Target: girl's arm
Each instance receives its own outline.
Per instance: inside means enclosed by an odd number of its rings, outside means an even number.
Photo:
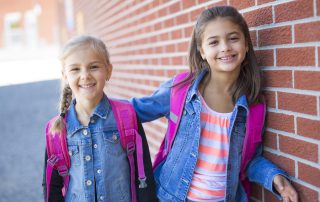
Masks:
[[[61,177],[56,169],[53,169],[51,177],[50,188],[49,202],[63,202],[65,201],[63,196],[62,194],[63,182],[63,178]],[[45,152],[44,175],[43,173],[43,184],[42,182],[44,196],[45,200],[43,201],[46,201],[47,194],[46,193],[47,187],[46,176],[47,158],[48,160],[47,152]]]
[[[264,157],[262,155],[263,148],[262,144],[260,144],[256,151],[255,157],[251,161],[248,166],[246,173],[249,179],[249,181],[254,182],[262,186],[271,192],[276,195],[279,200],[281,199],[281,196],[277,191],[273,185],[274,180],[276,176],[280,175],[284,177],[289,181],[289,177],[287,173],[278,167],[270,161]]]
[[[155,189],[155,183],[153,175],[152,164],[148,145],[144,130],[140,121],[138,121],[138,131],[142,138],[143,150],[143,157],[145,174],[147,179],[146,181],[147,185],[147,188],[143,189],[141,189],[137,188],[137,201],[140,202],[158,202]],[[137,172],[136,175],[137,177]]]
[[[171,79],[161,85],[159,88],[155,90],[151,96],[148,96],[140,98],[132,98],[130,101],[133,105],[139,118],[143,123],[146,122],[152,121],[161,117],[165,116],[169,119],[170,109],[170,94],[172,83],[172,79]]]
[[[271,192],[276,195],[279,200],[288,201],[298,202],[298,196],[296,191],[293,187],[290,182],[289,175],[283,170],[278,167],[266,158],[262,156],[263,150],[263,145],[264,144],[260,143],[257,148],[253,159],[250,161],[246,171],[246,174],[251,182],[255,182]],[[262,133],[263,136],[265,129],[265,124]]]

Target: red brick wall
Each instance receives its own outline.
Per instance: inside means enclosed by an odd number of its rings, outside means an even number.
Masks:
[[[267,0],[242,0],[214,1],[199,0],[171,1],[152,0],[138,1],[93,1],[77,0],[75,6],[75,15],[82,13],[84,17],[84,33],[95,35],[103,39],[109,48],[114,69],[111,82],[107,87],[109,93],[116,97],[127,98],[148,95],[161,83],[177,73],[187,69],[186,60],[188,45],[195,20],[199,13],[206,8],[217,5],[232,5],[238,8],[248,22],[252,38],[259,61],[264,73],[268,103],[268,127],[264,137],[266,156],[290,174],[303,202],[314,202],[320,200],[320,97],[320,0],[277,1]],[[166,120],[159,120],[145,125],[152,153],[154,154],[165,131]],[[255,184],[253,196],[255,201],[276,201],[275,197]]]

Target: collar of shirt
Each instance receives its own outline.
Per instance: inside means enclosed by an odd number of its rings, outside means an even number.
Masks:
[[[75,98],[74,100],[72,100],[70,107],[68,111],[66,120],[67,124],[67,136],[71,136],[79,130],[87,127],[82,125],[79,121],[77,117],[75,109],[76,102]],[[111,106],[106,95],[104,95],[99,103],[96,107],[93,113],[92,117],[96,116],[102,119],[106,119],[108,115],[111,110]]]

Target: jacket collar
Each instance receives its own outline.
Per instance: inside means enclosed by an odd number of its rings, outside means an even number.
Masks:
[[[201,81],[206,74],[208,70],[204,70],[206,69],[202,70],[193,83],[189,89],[189,92],[187,96],[186,101],[189,102],[196,97],[199,97],[198,92],[198,87]]]
[[[75,108],[76,102],[76,101],[77,100],[73,99],[69,108],[66,120],[67,122],[67,135],[70,136],[71,136],[79,130],[87,127],[82,125],[79,121],[77,117]],[[99,103],[96,107],[93,113],[92,117],[96,116],[103,119],[106,119],[111,109],[111,108],[110,104],[106,95],[104,95]]]

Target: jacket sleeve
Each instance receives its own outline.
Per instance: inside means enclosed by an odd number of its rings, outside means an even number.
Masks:
[[[137,201],[140,202],[157,202],[158,200],[156,194],[155,187],[155,183],[153,174],[151,158],[150,157],[150,153],[147,141],[142,125],[140,121],[138,121],[139,134],[140,134],[142,138],[143,150],[143,157],[145,174],[147,179],[146,178],[147,187],[145,188],[139,188],[138,171],[137,173],[138,168],[136,163],[136,180],[137,178],[136,185]]]
[[[133,105],[139,118],[143,123],[146,122],[152,121],[161,117],[165,116],[169,119],[170,105],[170,96],[171,88],[173,80],[171,79],[164,83],[157,89],[154,91],[152,95],[140,98],[132,98],[130,101]]]
[[[49,202],[63,202],[65,201],[63,196],[62,194],[63,182],[63,178],[61,177],[56,169],[53,169],[52,171],[50,183],[49,200]],[[47,196],[46,192],[47,188],[46,176],[47,160],[48,159],[47,152],[45,152],[45,158],[44,167],[43,180],[42,184],[43,188],[44,201],[46,201],[46,196]]]
[[[278,175],[282,175],[288,179],[289,180],[290,180],[288,174],[270,161],[261,155],[263,151],[263,147],[262,143],[257,147],[256,152],[254,158],[249,162],[248,167],[246,171],[246,173],[249,179],[249,181],[254,182],[262,186],[266,189],[275,194],[278,199],[280,200],[281,198],[280,194],[277,192],[273,186],[273,181],[275,176]]]

